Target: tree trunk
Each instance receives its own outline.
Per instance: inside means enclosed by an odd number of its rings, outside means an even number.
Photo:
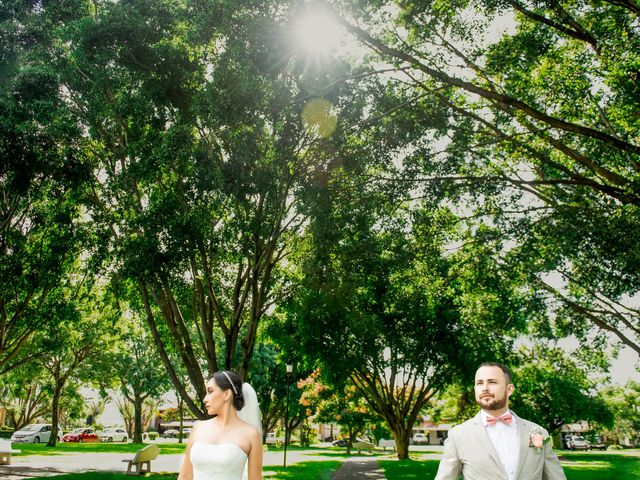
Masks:
[[[178,441],[179,443],[183,443],[183,439],[184,417],[184,402],[182,398],[178,394],[179,404],[178,402],[179,408],[179,428]]]
[[[347,455],[351,455],[351,450],[352,452],[353,445],[355,438],[355,434],[351,426],[349,426],[348,429],[348,438],[346,450]]]
[[[397,432],[392,432],[396,443],[396,448],[398,459],[408,459],[409,455],[408,456],[409,448],[409,432],[405,430]]]
[[[59,407],[62,390],[65,383],[63,379],[56,379],[54,393],[52,403],[52,429],[47,446],[51,447],[55,447],[57,443],[58,430],[59,418]]]
[[[138,393],[134,393],[134,434],[133,443],[143,443],[142,436],[142,415],[143,399]]]

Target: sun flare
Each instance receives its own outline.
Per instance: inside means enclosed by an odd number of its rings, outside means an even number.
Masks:
[[[344,36],[344,32],[334,20],[329,13],[318,7],[309,7],[298,19],[295,24],[295,40],[300,53],[313,57],[324,57],[328,56],[337,49],[340,45]]]

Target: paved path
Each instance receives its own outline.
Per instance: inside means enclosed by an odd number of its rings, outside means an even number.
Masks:
[[[376,458],[371,458],[353,457],[346,460],[341,467],[332,478],[332,480],[386,480],[386,478],[381,468],[380,468]]]
[[[105,471],[126,472],[127,464],[121,460],[133,457],[133,453],[94,453],[90,455],[83,453],[65,453],[57,455],[45,455],[13,456],[11,460],[12,464],[7,466],[0,466],[0,480],[21,480],[42,477],[49,477],[66,473],[97,471]],[[152,472],[179,472],[184,454],[163,454],[151,462]],[[335,455],[324,456],[316,450],[294,450],[287,453],[287,464],[291,465],[299,462],[335,460]],[[264,467],[282,465],[283,459],[283,452],[264,452]]]

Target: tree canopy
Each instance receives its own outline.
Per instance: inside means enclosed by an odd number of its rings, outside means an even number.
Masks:
[[[162,368],[180,398],[197,418],[207,417],[201,405],[208,373],[232,368],[254,383],[267,407],[266,424],[271,429],[281,414],[286,387],[282,361],[295,359],[299,379],[320,368],[323,381],[338,389],[350,382],[394,433],[400,456],[406,456],[410,429],[434,396],[470,375],[479,361],[498,360],[513,364],[522,376],[520,407],[553,429],[578,416],[606,416],[606,409],[593,395],[590,368],[606,369],[606,350],[612,339],[640,353],[639,271],[640,173],[640,45],[637,2],[620,0],[360,1],[308,5],[284,1],[160,0],[47,2],[7,0],[0,5],[0,375],[17,379],[42,354],[57,384],[52,393],[55,419],[65,386],[86,377],[79,367],[117,327],[129,328],[117,309],[144,320],[145,334],[133,335],[120,358],[152,373],[134,381],[140,431],[141,396],[159,393],[155,370]],[[321,45],[309,45],[299,37],[307,15],[328,14]],[[570,335],[597,352],[576,363],[559,353],[555,340]],[[529,366],[514,348],[523,337],[531,339],[544,361]],[[547,407],[562,394],[574,399],[553,416]],[[303,419],[305,408],[296,404],[292,423]],[[539,403],[531,396],[537,384],[546,389]],[[102,339],[93,345],[86,336],[93,331]],[[24,400],[28,405],[39,392],[29,391]]]

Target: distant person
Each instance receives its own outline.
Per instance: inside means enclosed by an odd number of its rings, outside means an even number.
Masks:
[[[481,365],[475,374],[475,398],[481,410],[475,417],[451,429],[445,444],[444,452],[435,480],[458,480],[460,473],[464,480],[567,480],[558,458],[552,449],[551,440],[547,431],[533,423],[518,417],[509,410],[509,398],[515,389],[510,371],[505,365],[489,362]]]
[[[215,418],[204,421],[196,422],[188,440],[183,464],[177,480],[241,480],[244,472],[248,480],[257,480],[262,479],[263,450],[262,446],[261,417],[256,394],[253,388],[247,383],[243,384],[239,375],[230,371],[222,371],[212,374],[207,383],[207,393],[203,401],[207,412]]]

